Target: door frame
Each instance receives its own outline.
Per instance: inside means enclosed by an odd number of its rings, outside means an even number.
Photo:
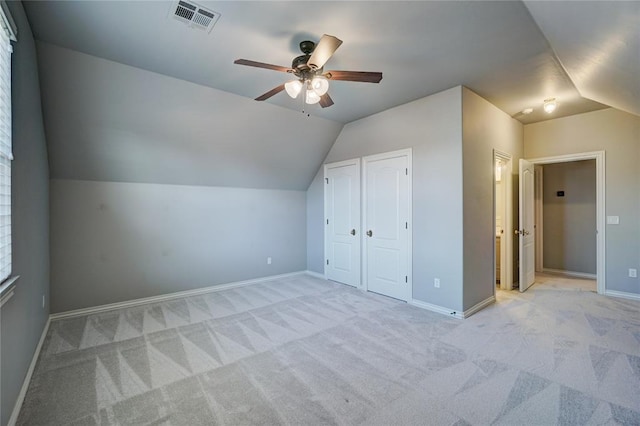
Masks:
[[[535,272],[543,272],[543,238],[542,238],[544,230],[543,211],[543,201],[544,203],[543,190],[544,179],[543,172],[543,168],[541,164],[534,164],[534,168],[535,172],[534,177],[534,208],[535,212],[534,216],[535,230]]]
[[[496,188],[495,163],[497,159],[504,163],[501,174],[501,180],[503,183],[504,204],[503,219],[504,238],[501,238],[501,263],[500,290],[513,290],[513,235],[512,231],[513,227],[513,192],[512,188],[513,182],[513,176],[512,155],[502,151],[494,149],[494,169],[493,180],[494,194],[493,203],[494,207],[493,222],[494,236],[495,234],[496,212],[495,206],[496,202],[495,186]],[[495,294],[495,283],[496,279],[495,268],[496,261],[495,256],[495,236],[493,244],[494,261],[494,296]]]
[[[324,278],[327,279],[327,268],[326,259],[329,259],[329,239],[327,222],[328,218],[327,204],[327,186],[326,182],[328,169],[336,168],[355,165],[359,175],[357,184],[362,188],[361,184],[362,178],[362,170],[360,157],[347,160],[324,164],[323,171],[323,208],[324,248],[323,271]],[[360,242],[360,252],[358,256],[359,261],[359,265],[357,265],[360,271],[359,281],[355,287],[358,288],[362,288],[363,279],[362,272],[362,235],[359,236]],[[362,191],[360,191],[360,195],[357,201],[360,207],[360,214],[358,220],[359,230],[357,231],[361,234],[360,230],[362,229]]]
[[[606,267],[605,263],[606,255],[606,216],[605,203],[606,199],[605,172],[605,151],[594,151],[588,152],[546,157],[533,158],[527,160],[535,165],[540,164],[549,164],[587,160],[596,160],[596,246],[597,250],[596,271],[597,294],[605,294],[606,290]]]
[[[362,157],[361,180],[362,180],[361,187],[362,206],[361,210],[362,222],[361,229],[365,229],[366,220],[367,190],[366,184],[367,168],[368,162],[407,156],[408,196],[408,207],[407,259],[407,278],[408,284],[407,293],[404,300],[408,302],[413,299],[412,258],[413,260],[412,249],[412,206],[413,202],[412,179],[412,148],[403,149]],[[368,264],[368,249],[363,230],[361,233],[361,244],[362,262],[361,281],[363,290],[368,291],[368,278],[367,274]]]

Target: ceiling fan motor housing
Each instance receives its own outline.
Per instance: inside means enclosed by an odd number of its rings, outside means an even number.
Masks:
[[[300,49],[304,54],[297,57],[293,59],[292,64],[292,68],[296,76],[304,79],[311,78],[318,74],[318,70],[312,69],[308,64],[310,58],[317,44],[312,41],[306,40],[299,44]]]
[[[292,69],[296,70],[297,71],[302,71],[310,69],[307,63],[311,55],[307,54],[306,55],[302,55],[297,57],[293,59],[292,64]]]
[[[321,75],[323,71],[323,68],[315,69],[311,68],[308,63],[310,56],[311,55],[307,54],[296,57],[292,62],[293,74],[299,78],[303,80],[308,80],[312,79],[315,75]]]

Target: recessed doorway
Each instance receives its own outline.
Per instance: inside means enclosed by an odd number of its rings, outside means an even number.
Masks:
[[[522,206],[530,206],[532,213],[535,209],[535,226],[525,224],[520,220],[518,232],[520,241],[520,251],[523,246],[522,241],[534,234],[535,246],[535,257],[526,255],[521,252],[519,258],[520,270],[519,285],[520,291],[525,291],[527,287],[527,280],[522,279],[525,271],[532,271],[560,274],[568,278],[572,276],[587,280],[595,277],[597,292],[604,295],[606,290],[605,275],[605,191],[604,181],[605,171],[605,156],[604,151],[592,152],[559,156],[530,159],[524,162],[534,165],[537,171],[543,170],[538,166],[594,160],[595,164],[595,225],[590,232],[595,244],[595,271],[583,273],[572,271],[570,267],[555,268],[545,263],[544,221],[543,190],[544,174],[535,179],[535,186],[539,187],[537,191],[529,190],[523,190],[522,185],[524,181],[520,177],[520,209],[523,210]],[[556,199],[566,198],[568,194],[563,189],[558,187],[552,191]],[[555,243],[554,250],[558,249],[557,245],[562,243]],[[539,197],[534,201],[536,191]],[[564,246],[563,250],[571,250]],[[575,264],[579,264],[575,260],[571,260]],[[575,214],[574,217],[568,219],[575,220]],[[584,244],[571,242],[571,244]]]
[[[512,214],[513,216],[512,175],[512,164],[511,155],[498,151],[494,151],[494,208],[495,240],[494,247],[495,281],[496,287],[502,290],[511,290],[513,287],[513,225]]]

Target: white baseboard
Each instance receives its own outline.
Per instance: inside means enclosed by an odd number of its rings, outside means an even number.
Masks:
[[[633,300],[640,300],[640,294],[631,293],[612,290],[606,290],[605,293],[606,296],[616,297],[621,298]]]
[[[469,317],[475,313],[479,311],[490,304],[495,303],[496,300],[494,294],[488,298],[478,303],[472,307],[468,309],[463,312],[456,311],[452,309],[429,303],[415,299],[411,299],[408,303],[414,306],[431,311],[460,319],[464,319]]]
[[[14,426],[16,423],[30,383],[38,359],[52,319],[48,318],[43,330],[39,341],[34,353],[16,401],[11,415],[7,424],[7,426]]]
[[[457,318],[462,319],[464,318],[463,313],[458,312],[452,309],[429,303],[415,299],[412,299],[407,302],[411,305],[424,309],[438,313]]]
[[[254,279],[223,284],[196,289],[171,293],[155,296],[102,305],[63,312],[51,314],[50,317],[51,321],[66,318],[81,316],[124,308],[165,301],[179,298],[199,295],[231,289],[265,282],[299,275],[307,273],[305,270],[296,272],[270,276]]]
[[[305,272],[306,274],[316,278],[326,280],[326,277],[322,274],[314,271],[306,270]]]
[[[493,295],[488,298],[478,303],[472,307],[466,310],[462,313],[463,318],[467,318],[477,312],[481,310],[487,306],[493,303],[495,303],[496,299],[494,295]]]
[[[542,271],[544,273],[548,273],[564,275],[580,278],[589,279],[593,279],[593,280],[597,279],[597,278],[596,274],[592,274],[579,272],[562,270],[547,268],[543,268]]]

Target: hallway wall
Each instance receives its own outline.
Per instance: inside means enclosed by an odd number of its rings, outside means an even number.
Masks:
[[[617,291],[640,299],[640,279],[628,277],[628,268],[640,269],[640,166],[640,117],[611,108],[527,125],[524,128],[524,150],[526,158],[546,157],[604,150],[606,169],[605,175],[606,207],[606,216],[619,216],[619,225],[606,225],[606,291]]]
[[[596,260],[597,256],[596,237],[596,169],[595,160],[578,161],[543,165],[543,268],[548,269],[589,274],[596,274]],[[562,195],[557,194],[561,191]]]

